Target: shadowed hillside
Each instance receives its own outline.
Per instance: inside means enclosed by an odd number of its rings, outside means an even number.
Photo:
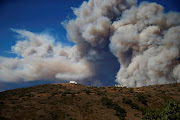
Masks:
[[[163,111],[165,107],[166,109],[165,113],[168,109],[165,105],[169,104],[174,107],[175,106],[176,115],[180,114],[180,108],[179,104],[180,100],[180,84],[161,85],[155,86],[150,86],[138,88],[131,88],[109,87],[89,87],[77,84],[77,85],[73,84],[65,83],[63,84],[48,84],[42,85],[26,88],[16,89],[3,92],[0,92],[0,120],[117,120],[121,119],[132,120],[139,120],[143,118],[146,119],[153,119],[149,117],[149,115],[153,116],[159,110]],[[172,103],[177,104],[177,108],[176,105],[172,105]],[[158,114],[166,114],[162,112]],[[174,101],[170,103],[168,101]]]

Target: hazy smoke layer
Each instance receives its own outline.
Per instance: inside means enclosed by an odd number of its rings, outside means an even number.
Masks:
[[[72,47],[64,47],[60,44],[55,43],[53,38],[47,35],[39,34],[39,35],[23,30],[13,30],[20,34],[23,40],[19,41],[12,48],[13,51],[21,56],[21,59],[0,58],[0,71],[1,81],[17,81],[22,80],[26,81],[43,79],[78,80],[89,82],[93,81],[99,85],[109,80],[113,80],[112,73],[116,71],[114,68],[119,67],[116,63],[114,56],[117,57],[121,66],[119,71],[116,77],[116,81],[121,84],[128,87],[137,87],[149,85],[180,82],[180,14],[175,12],[163,13],[163,6],[153,3],[149,3],[145,2],[137,6],[136,0],[89,0],[88,2],[84,2],[79,8],[74,8],[74,13],[77,17],[76,19],[68,21],[68,23],[64,25],[67,31],[67,35],[69,40],[76,44]]]
[[[24,81],[29,81],[45,79],[47,80],[51,79],[56,80],[54,79],[69,80],[81,80],[93,75],[93,73],[90,66],[86,61],[85,59],[77,59],[76,56],[76,48],[72,47],[62,47],[61,44],[54,44],[54,40],[52,37],[45,35],[39,35],[23,30],[13,30],[18,33],[19,33],[22,40],[17,42],[15,46],[12,47],[12,49],[15,53],[19,54],[22,58],[22,59],[15,58],[15,59],[1,57],[0,60],[0,71],[1,81],[10,82],[14,82],[23,80]]]

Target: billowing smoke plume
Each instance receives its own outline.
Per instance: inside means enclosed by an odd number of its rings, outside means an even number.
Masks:
[[[0,58],[0,80],[9,81],[16,81],[21,80],[28,81],[33,80],[48,79],[71,80],[79,80],[88,82],[94,81],[94,83],[102,84],[106,82],[106,79],[113,81],[112,73],[114,72],[116,67],[119,67],[114,56],[116,56],[120,65],[119,73],[118,71],[115,81],[128,87],[137,87],[158,84],[164,84],[180,82],[180,14],[175,12],[163,13],[163,6],[153,3],[144,2],[137,6],[137,0],[89,0],[88,2],[84,2],[79,8],[74,8],[74,13],[77,17],[73,20],[68,21],[68,23],[64,25],[67,31],[67,35],[69,40],[76,44],[72,47],[64,47],[59,43],[57,44],[53,38],[49,36],[41,34],[36,34],[23,30],[13,30],[20,34],[23,40],[19,41],[12,48],[13,51],[21,56],[21,59]]]
[[[179,59],[180,55],[180,14],[175,12],[164,13],[162,6],[155,3],[149,3],[145,2],[137,6],[136,0],[89,0],[89,2],[84,2],[80,8],[74,10],[74,12],[77,17],[75,20],[70,21],[68,25],[66,26],[70,40],[80,45],[79,51],[83,51],[82,56],[89,56],[91,51],[98,51],[99,55],[95,56],[101,56],[100,53],[106,51],[109,46],[111,51],[119,60],[121,66],[116,78],[116,81],[125,86],[132,87],[136,87],[157,84],[166,84],[171,83],[180,82],[180,63]]]
[[[178,75],[180,71],[178,72],[180,62],[178,59],[180,56],[180,25],[180,14],[171,12],[166,14],[163,13],[163,7],[154,3],[144,3],[137,7],[132,7],[131,9],[125,10],[122,15],[120,20],[113,23],[112,26],[113,35],[112,36],[110,46],[111,50],[115,56],[117,56],[121,65],[121,68],[117,76],[117,81],[122,84],[129,87],[137,86],[141,86],[159,84],[166,84],[171,83],[180,82]]]

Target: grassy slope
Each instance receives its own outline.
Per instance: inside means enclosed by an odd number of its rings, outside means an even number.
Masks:
[[[64,83],[65,84],[48,84],[42,85],[26,88],[16,89],[3,92],[0,92],[0,119],[3,120],[9,119],[12,120],[30,120],[34,119],[43,120],[100,120],[120,120],[116,115],[116,110],[103,104],[101,100],[103,96],[104,97],[113,100],[113,104],[117,105],[122,108],[128,113],[125,119],[134,120],[138,120],[143,117],[142,113],[142,109],[157,109],[166,103],[169,99],[173,99],[178,102],[180,102],[180,84],[161,85],[144,87],[138,88],[128,88],[106,87],[89,87],[81,85],[68,84]],[[132,104],[136,106],[133,110]],[[130,103],[126,101],[131,101]]]

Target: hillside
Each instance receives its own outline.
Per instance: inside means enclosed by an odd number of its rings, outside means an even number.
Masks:
[[[108,87],[89,87],[77,84],[77,85],[73,84],[65,83],[63,84],[48,84],[31,87],[27,88],[23,88],[5,91],[0,93],[0,120],[117,120],[121,119],[132,120],[138,120],[142,119],[145,113],[150,110],[155,110],[159,109],[163,106],[170,100],[180,103],[180,84],[158,85],[154,86],[150,86],[138,88],[130,88]]]

